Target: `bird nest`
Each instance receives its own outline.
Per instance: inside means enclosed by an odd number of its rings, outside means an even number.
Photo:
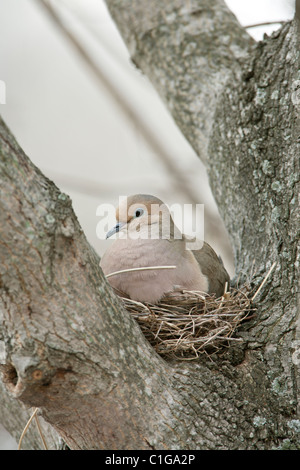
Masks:
[[[164,356],[187,360],[197,359],[202,353],[211,354],[221,350],[232,342],[242,341],[235,336],[236,331],[241,323],[253,316],[253,309],[250,304],[252,298],[250,286],[246,285],[239,289],[233,289],[218,299],[213,295],[192,291],[183,291],[164,298],[157,304],[139,302],[126,298],[122,298],[125,307],[138,322],[143,333],[158,354]]]
[[[120,296],[125,307],[138,322],[145,336],[153,347],[161,356],[187,360],[197,359],[203,353],[210,355],[227,347],[233,342],[241,342],[242,338],[236,336],[237,329],[244,321],[248,320],[254,316],[253,302],[264,286],[276,265],[275,261],[256,291],[251,290],[251,283],[245,284],[239,288],[232,288],[227,292],[227,282],[222,297],[218,298],[214,295],[196,291],[183,291],[170,294],[156,304],[139,302],[123,296],[121,292],[115,291]],[[166,266],[157,266],[125,270],[110,274],[111,276],[125,272],[146,269],[169,269],[174,267]]]

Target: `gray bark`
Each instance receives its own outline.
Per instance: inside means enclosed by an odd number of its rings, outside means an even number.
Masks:
[[[276,269],[258,299],[256,317],[245,325],[239,334],[245,341],[211,360],[203,358],[197,363],[167,362],[158,356],[144,338],[138,326],[124,309],[105,281],[99,267],[99,259],[87,242],[72,209],[70,200],[28,160],[2,121],[0,128],[0,177],[1,181],[0,242],[0,283],[1,355],[3,382],[10,397],[6,402],[8,407],[14,397],[28,406],[39,407],[41,415],[50,423],[71,448],[78,449],[246,449],[299,448],[299,382],[300,342],[297,318],[297,248],[298,226],[297,199],[299,140],[299,61],[296,22],[287,24],[278,33],[255,45],[221,0],[205,1],[107,0],[107,4],[131,52],[133,60],[150,79],[165,101],[178,125],[207,166],[213,191],[234,246],[238,272],[250,277],[255,267],[257,285],[273,262],[277,262]],[[4,423],[9,430],[19,426],[13,418]],[[0,421],[4,414],[0,406]]]

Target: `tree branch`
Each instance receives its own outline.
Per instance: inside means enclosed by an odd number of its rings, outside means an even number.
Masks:
[[[4,384],[0,379],[0,422],[10,433],[18,443],[23,429],[28,421],[32,412],[22,403],[9,395]],[[22,443],[21,450],[41,450],[44,448],[36,426],[33,424],[28,429]],[[49,449],[61,449],[63,444],[62,438],[55,432],[54,428],[43,420],[41,421],[42,429]]]
[[[121,0],[106,0],[107,5],[129,49],[132,61],[148,76],[166,104],[179,127],[204,163],[208,159],[207,149],[212,126],[215,106],[219,95],[231,74],[240,72],[240,62],[246,56],[253,41],[222,0],[202,0],[162,2],[158,0],[132,0],[128,9],[128,2]]]
[[[172,159],[170,153],[164,144],[162,144],[145,119],[144,114],[140,109],[133,106],[131,98],[126,96],[122,91],[121,87],[119,88],[111,81],[105,70],[99,67],[78,39],[66,26],[54,8],[45,0],[38,0],[38,2],[45,10],[48,15],[73,47],[85,64],[91,71],[101,85],[105,87],[109,94],[116,103],[127,118],[135,123],[139,127],[139,131],[145,140],[159,158],[162,163],[180,191],[187,196],[190,201],[195,205],[198,201],[198,197],[196,193]]]

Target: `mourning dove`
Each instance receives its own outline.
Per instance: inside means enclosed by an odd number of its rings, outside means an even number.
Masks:
[[[174,223],[168,208],[160,199],[149,195],[138,194],[124,199],[116,211],[117,224],[107,233],[106,239],[117,232],[118,236],[106,251],[101,260],[100,265],[110,284],[118,292],[134,300],[143,302],[156,303],[166,295],[174,291],[185,290],[201,291],[210,294],[215,293],[218,298],[224,293],[225,282],[229,283],[229,276],[223,265],[222,261],[208,243],[203,242],[202,249],[192,251],[186,248],[187,238],[182,235]],[[117,274],[114,273],[125,270],[129,271]],[[137,271],[130,271],[137,268],[142,268]],[[170,268],[158,268],[162,266]]]

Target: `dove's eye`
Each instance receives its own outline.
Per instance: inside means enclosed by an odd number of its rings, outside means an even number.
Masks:
[[[140,208],[138,208],[135,212],[134,216],[136,217],[134,218],[142,216],[144,212],[144,210]]]

